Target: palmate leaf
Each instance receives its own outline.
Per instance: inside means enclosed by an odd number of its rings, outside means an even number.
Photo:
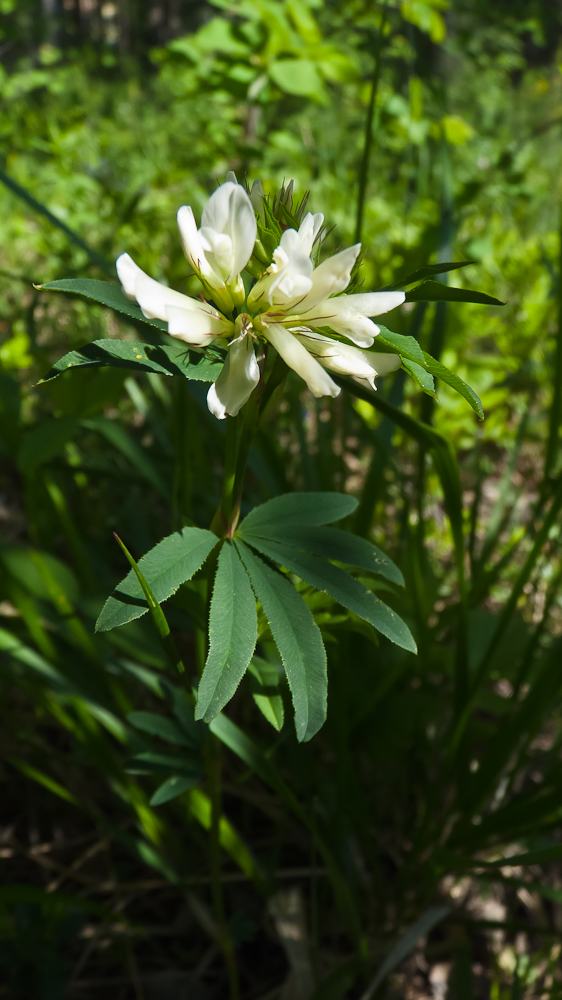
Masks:
[[[269,567],[240,539],[235,544],[249,576],[256,597],[261,603],[284,666],[295,710],[295,725],[298,741],[306,741],[316,734],[325,721],[327,706],[327,668],[326,655],[320,631],[313,618],[311,611],[286,577]]]
[[[297,549],[285,543],[261,538],[247,534],[245,538],[246,542],[261,553],[293,572],[316,589],[327,593],[339,603],[368,622],[394,643],[411,652],[417,652],[416,644],[408,628],[398,615],[389,608],[358,581],[344,571],[312,553]]]
[[[90,343],[70,352],[58,360],[38,384],[44,383],[53,379],[71,369],[106,367],[123,368],[140,372],[150,372],[164,375],[179,376],[195,380],[211,382],[215,381],[222,368],[222,360],[215,355],[210,357],[191,351],[184,343],[175,343],[167,345],[152,345],[115,339],[102,339]]]
[[[248,575],[232,542],[226,539],[220,553],[210,609],[209,632],[209,652],[199,687],[195,718],[209,723],[221,710],[233,696],[247,668],[254,651],[257,639],[257,615],[255,601]]]
[[[404,577],[399,568],[376,546],[361,537],[337,528],[319,526],[319,527],[282,526],[270,525],[266,531],[247,531],[245,520],[236,534],[244,538],[251,534],[287,543],[330,560],[348,564],[382,576],[397,585],[404,586]]]
[[[164,601],[197,572],[220,539],[208,530],[188,526],[179,533],[174,533],[159,543],[140,560],[138,565],[158,604]],[[127,623],[145,614],[150,608],[135,573],[132,569],[108,599],[96,623],[96,631],[106,631]]]

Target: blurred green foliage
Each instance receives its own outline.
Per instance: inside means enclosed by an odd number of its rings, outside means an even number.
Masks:
[[[108,262],[126,250],[153,276],[187,292],[194,287],[177,240],[175,211],[188,202],[196,213],[228,169],[275,188],[289,176],[333,226],[329,248],[354,240],[359,173],[376,56],[381,52],[363,230],[365,289],[384,287],[419,266],[444,260],[475,260],[450,281],[506,300],[504,309],[471,305],[410,303],[393,317],[393,329],[411,335],[476,388],[487,416],[481,425],[465,401],[440,384],[437,407],[400,374],[380,386],[375,406],[361,393],[315,403],[294,379],[252,451],[246,507],[290,489],[340,489],[359,496],[358,513],[348,526],[388,550],[406,576],[405,595],[380,578],[374,586],[411,626],[421,651],[416,658],[375,638],[332,601],[300,584],[328,647],[331,697],[327,725],[311,746],[297,746],[288,724],[277,734],[288,692],[257,661],[246,691],[217,732],[224,745],[224,817],[220,831],[227,873],[249,881],[228,883],[227,902],[246,997],[281,984],[293,955],[273,933],[266,902],[289,877],[302,884],[316,997],[359,997],[394,943],[428,906],[445,898],[457,911],[427,938],[426,967],[445,962],[451,996],[512,997],[559,993],[560,865],[486,869],[474,860],[557,848],[560,837],[561,460],[560,183],[562,17],[550,0],[407,0],[401,2],[250,0],[206,4],[88,4],[0,3],[2,171]],[[194,725],[177,679],[168,675],[148,618],[95,638],[92,627],[107,594],[128,569],[110,533],[117,530],[136,558],[183,523],[208,527],[219,498],[223,432],[205,408],[202,385],[106,369],[62,375],[55,383],[32,388],[61,355],[94,339],[139,335],[110,312],[34,289],[33,284],[70,276],[104,276],[83,247],[5,184],[0,184],[0,448],[2,717],[5,896],[0,895],[0,964],[8,970],[4,996],[62,997],[69,979],[122,975],[125,990],[156,969],[193,970],[213,938],[207,879],[210,805],[204,783],[159,806],[149,803],[178,747],[139,724],[139,713],[155,713],[184,728]],[[197,578],[164,606],[190,675],[194,673],[203,603]],[[73,849],[40,881],[33,845],[59,843],[111,844],[73,869]],[[128,930],[118,923],[130,887],[153,879],[154,912],[133,892]],[[179,930],[164,941],[149,931],[172,906]],[[111,915],[80,908],[88,893],[100,893]],[[52,899],[32,898],[22,881],[46,888]],[[218,963],[211,993],[225,996]],[[405,980],[397,977],[390,995],[406,996]],[[275,658],[262,620],[262,649]],[[35,941],[36,963],[25,957],[27,940]],[[57,898],[60,877],[75,893]]]

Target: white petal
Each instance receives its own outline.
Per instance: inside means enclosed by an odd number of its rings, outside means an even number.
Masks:
[[[225,231],[229,220],[230,208],[230,199],[232,194],[239,185],[228,181],[218,187],[213,193],[208,200],[203,211],[201,221],[201,227],[207,227],[219,232]]]
[[[225,407],[218,398],[215,386],[215,384],[212,384],[207,395],[207,403],[209,411],[218,419],[225,419],[227,414]]]
[[[347,305],[355,311],[369,317],[381,315],[392,310],[400,305],[405,301],[406,293],[403,291],[383,291],[379,292],[363,293],[341,296],[341,298],[347,302]]]
[[[233,246],[232,241],[229,235],[218,232],[208,227],[202,227],[199,231],[199,235],[206,260],[216,275],[219,276],[222,282],[229,280],[232,269],[233,259]]]
[[[345,336],[354,343],[361,347],[370,347],[381,330],[371,319],[355,310],[348,305],[348,301],[355,297],[342,295],[327,299],[306,312],[301,312],[295,319],[313,328],[329,327],[335,332]]]
[[[343,291],[349,283],[353,267],[361,248],[361,243],[346,249],[332,256],[319,265],[314,271],[312,277],[312,289],[300,305],[299,312],[301,314],[330,296]]]
[[[318,304],[307,311],[300,309],[299,318],[308,325],[314,327],[326,326],[343,335],[359,346],[370,347],[380,330],[368,317],[381,314],[398,306],[405,300],[405,292],[380,292],[334,296]]]
[[[265,335],[272,344],[289,367],[296,371],[307,384],[311,392],[317,397],[328,395],[333,397],[338,396],[341,390],[325,371],[318,361],[314,359],[306,348],[294,335],[279,324],[273,324],[266,329]]]
[[[189,206],[183,206],[178,210],[177,217],[177,221],[183,248],[186,257],[193,267],[195,271],[208,281],[212,275],[212,271],[206,259],[191,207]]]
[[[236,416],[241,408],[247,401],[259,381],[260,371],[254,351],[254,345],[253,340],[249,335],[231,344],[222,370],[217,380],[211,388],[207,396],[208,409],[219,419],[223,419],[226,415]]]
[[[139,269],[135,282],[135,297],[145,317],[151,319],[156,318],[167,321],[167,308],[172,305],[188,310],[198,306],[196,301],[185,295],[158,282],[151,278]]]
[[[401,360],[398,355],[373,352],[359,349],[305,329],[300,329],[291,331],[303,346],[316,358],[321,365],[339,374],[355,376],[367,380],[374,390],[374,378],[378,375],[382,375],[395,370],[401,366]]]
[[[231,170],[227,172],[226,177],[226,181],[229,182],[236,184],[238,183],[237,178],[235,172]]]
[[[123,291],[127,298],[136,301],[135,292],[135,284],[136,278],[139,273],[143,273],[139,267],[132,259],[128,253],[123,253],[116,261],[116,268],[119,280],[121,283]]]
[[[192,300],[195,308],[184,309],[174,305],[167,306],[168,333],[172,336],[184,341],[189,344],[200,345],[205,345],[217,338],[223,338],[234,332],[234,326],[210,306]]]
[[[275,275],[268,289],[268,297],[271,305],[281,305],[288,306],[295,303],[308,293],[312,287],[313,265],[309,257],[300,252],[295,252],[290,257],[286,266]]]
[[[324,215],[321,213],[312,214],[308,213],[303,220],[299,228],[298,235],[300,240],[302,252],[310,256],[314,242],[324,220]]]
[[[167,306],[177,306],[184,310],[199,309],[199,303],[191,298],[164,285],[149,277],[132,259],[128,254],[122,254],[116,262],[117,272],[126,296],[136,300],[146,318],[167,320]]]
[[[213,193],[204,209],[202,217],[202,228],[208,228],[229,236],[232,241],[232,254],[231,269],[227,279],[230,280],[235,277],[243,270],[252,254],[257,233],[257,227],[254,209],[245,189],[240,185],[227,181]]]

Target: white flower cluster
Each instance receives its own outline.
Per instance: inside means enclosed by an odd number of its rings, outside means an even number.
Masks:
[[[315,268],[311,256],[325,217],[308,213],[298,229],[285,230],[273,255],[273,262],[247,296],[241,274],[253,255],[257,232],[255,203],[259,203],[261,187],[253,188],[251,199],[233,175],[213,193],[204,209],[199,230],[191,208],[185,205],[178,210],[178,223],[184,253],[201,280],[207,296],[216,305],[184,295],[148,277],[126,253],[115,262],[124,293],[137,302],[146,317],[167,321],[169,334],[199,349],[214,342],[229,350],[219,378],[208,392],[208,407],[216,417],[235,416],[248,399],[261,378],[255,348],[260,339],[270,342],[285,362],[301,376],[315,396],[337,396],[341,390],[325,369],[366,380],[375,389],[374,378],[399,368],[401,361],[397,355],[368,352],[380,330],[371,319],[400,305],[406,297],[403,291],[344,294],[362,244],[357,244],[332,256]],[[327,327],[352,343],[347,343],[324,336],[318,330]]]

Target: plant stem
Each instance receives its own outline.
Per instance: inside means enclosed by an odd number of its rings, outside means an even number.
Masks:
[[[560,426],[562,415],[562,207],[561,205],[559,220],[559,266],[557,296],[558,300],[558,326],[556,346],[553,395],[550,414],[550,423],[543,478],[543,489],[556,463],[559,448]]]
[[[238,1000],[239,996],[238,970],[235,950],[225,916],[223,893],[220,836],[221,800],[221,744],[217,737],[209,733],[206,758],[208,790],[211,803],[211,818],[209,850],[211,889],[214,914],[218,932],[218,941],[224,956],[229,982],[229,1000]]]
[[[384,42],[384,31],[386,26],[388,7],[388,2],[385,2],[383,10],[371,82],[370,96],[365,125],[365,133],[362,160],[359,175],[359,183],[356,220],[355,241],[360,243],[362,234],[365,196],[369,171],[369,165],[372,141],[375,110],[380,77],[381,59]]]

